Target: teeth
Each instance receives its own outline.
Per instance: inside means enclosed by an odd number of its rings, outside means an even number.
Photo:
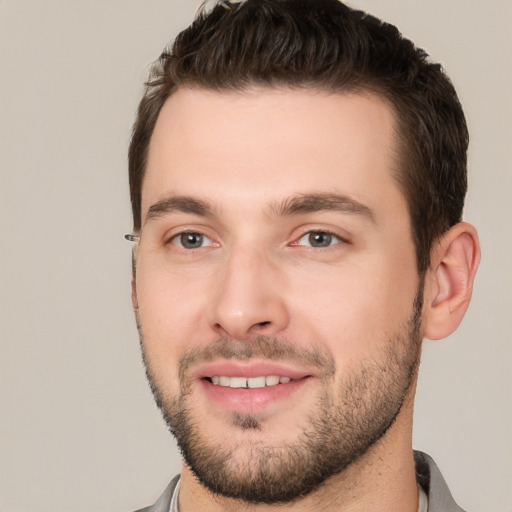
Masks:
[[[247,383],[249,388],[261,388],[265,387],[266,383],[266,378],[262,376],[263,377],[257,377],[249,378],[247,379]]]
[[[243,388],[247,387],[247,378],[243,377],[231,377],[230,380],[229,386],[232,388]]]
[[[230,377],[221,377],[223,376],[219,377],[219,385],[224,386],[228,386],[229,388],[230,382]]]
[[[262,388],[266,386],[274,386],[278,384],[286,384],[292,380],[290,377],[271,375],[270,376],[250,377],[251,378],[243,377],[238,377],[216,376],[211,377],[211,380],[214,385],[219,385],[224,387],[239,388],[252,388],[250,389]]]

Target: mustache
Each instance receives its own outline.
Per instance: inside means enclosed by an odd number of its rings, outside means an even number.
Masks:
[[[181,357],[179,363],[179,372],[182,383],[190,368],[219,359],[242,361],[258,358],[274,361],[286,362],[315,367],[318,371],[318,375],[322,378],[327,378],[334,375],[336,366],[333,356],[326,351],[321,351],[318,347],[311,348],[298,346],[293,342],[277,338],[260,335],[248,340],[241,340],[224,337],[218,339],[204,347],[195,347],[188,350]]]

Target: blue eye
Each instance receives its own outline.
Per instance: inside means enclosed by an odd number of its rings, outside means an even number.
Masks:
[[[310,246],[316,248],[323,248],[331,246],[339,243],[343,240],[335,235],[331,233],[323,231],[312,231],[303,235],[298,241],[295,245],[303,245]]]
[[[171,240],[171,242],[181,248],[186,249],[196,249],[204,247],[213,245],[212,240],[204,234],[196,232],[184,232],[174,236]]]

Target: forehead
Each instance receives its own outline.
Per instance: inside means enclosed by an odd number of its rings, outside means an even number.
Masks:
[[[362,203],[381,204],[404,201],[394,177],[397,167],[395,117],[391,108],[382,98],[369,93],[336,93],[307,89],[257,89],[233,92],[223,92],[182,88],[175,92],[164,104],[151,139],[146,172],[142,193],[142,221],[150,206],[170,194],[197,196],[221,203],[229,200],[244,204],[244,198],[253,205],[255,199],[268,203],[278,201],[284,197],[311,192],[337,192],[349,195]]]

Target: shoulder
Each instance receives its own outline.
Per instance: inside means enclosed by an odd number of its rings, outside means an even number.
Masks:
[[[466,512],[457,505],[438,467],[432,458],[423,452],[415,451],[414,454],[418,482],[425,491],[428,497],[428,512]]]
[[[169,512],[170,505],[173,494],[177,484],[179,481],[180,475],[176,475],[159,498],[153,505],[140,509],[134,512]]]

